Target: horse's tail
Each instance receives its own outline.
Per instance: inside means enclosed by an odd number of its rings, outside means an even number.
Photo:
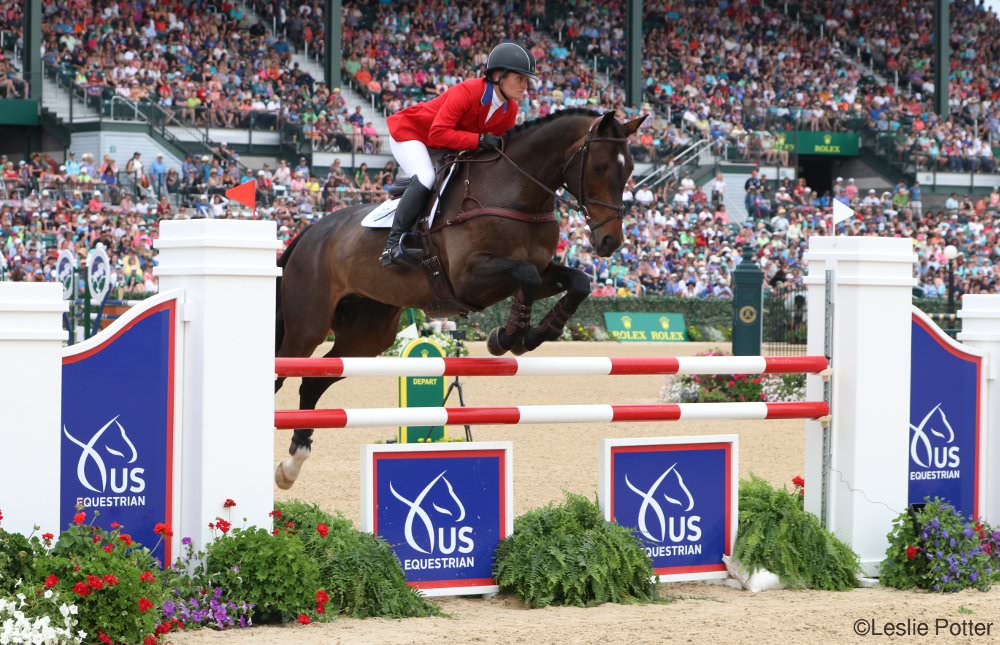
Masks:
[[[277,353],[281,346],[284,336],[284,322],[283,311],[281,305],[281,276],[279,275],[276,279],[275,332],[275,352]],[[285,267],[292,253],[304,234],[311,227],[311,223],[291,241],[277,261],[277,266],[281,268]]]

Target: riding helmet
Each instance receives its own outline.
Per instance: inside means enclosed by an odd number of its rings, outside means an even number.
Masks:
[[[505,42],[496,46],[489,54],[486,67],[487,76],[491,71],[501,69],[515,72],[536,79],[536,65],[534,56],[526,49],[514,43]]]

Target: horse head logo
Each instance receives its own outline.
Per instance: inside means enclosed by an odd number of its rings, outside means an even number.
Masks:
[[[933,443],[953,444],[955,437],[954,431],[939,403],[928,412],[918,425],[909,424],[912,434],[910,445],[911,459],[923,468],[931,467],[933,456]],[[932,437],[936,438],[939,441],[932,441]]]
[[[123,426],[116,415],[97,431],[88,441],[84,442],[71,435],[65,425],[63,429],[65,436],[82,450],[77,466],[77,476],[83,486],[96,493],[102,493],[107,489],[108,469],[101,451],[128,464],[134,463],[138,456],[134,443],[128,437]],[[99,478],[99,486],[95,486],[89,477],[96,473]],[[109,429],[113,431],[105,434]]]
[[[464,506],[455,492],[451,482],[444,476],[447,471],[443,471],[427,484],[412,501],[397,492],[391,481],[389,487],[391,494],[409,508],[404,525],[404,535],[407,543],[412,549],[428,555],[435,549],[435,523],[431,516],[440,521],[446,518],[455,523],[462,521],[466,514]],[[421,531],[415,534],[415,520],[419,520]],[[436,486],[440,482],[442,486]]]
[[[651,541],[661,543],[666,539],[667,524],[664,510],[656,495],[662,484],[676,484],[675,497],[663,491],[662,496],[668,504],[680,507],[685,512],[691,511],[694,507],[695,501],[675,463],[665,470],[646,491],[634,486],[626,473],[625,482],[629,488],[643,499],[638,512],[638,528],[643,537]],[[647,522],[647,515],[651,510],[654,514],[659,526],[658,537],[651,531]]]

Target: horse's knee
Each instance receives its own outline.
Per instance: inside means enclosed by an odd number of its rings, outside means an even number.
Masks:
[[[574,271],[570,273],[566,282],[566,291],[569,296],[582,299],[589,295],[591,290],[591,280],[589,276],[582,272]]]
[[[512,277],[517,281],[524,290],[529,291],[538,288],[542,283],[542,277],[535,265],[525,262],[518,262],[513,268],[511,272]]]

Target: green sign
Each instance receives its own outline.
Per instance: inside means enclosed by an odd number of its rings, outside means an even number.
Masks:
[[[445,377],[399,377],[399,407],[439,407],[443,405],[446,389]],[[447,438],[446,426],[400,426],[398,433],[398,441],[402,443],[432,441],[438,441]],[[444,352],[440,345],[427,339],[415,339],[405,346],[401,354],[402,357],[444,357]]]
[[[855,133],[797,131],[796,136],[796,149],[798,154],[842,156],[857,156],[859,152],[859,135]]]
[[[611,336],[617,341],[643,341],[680,342],[688,340],[683,315],[667,313],[644,313],[604,312],[606,328]]]

